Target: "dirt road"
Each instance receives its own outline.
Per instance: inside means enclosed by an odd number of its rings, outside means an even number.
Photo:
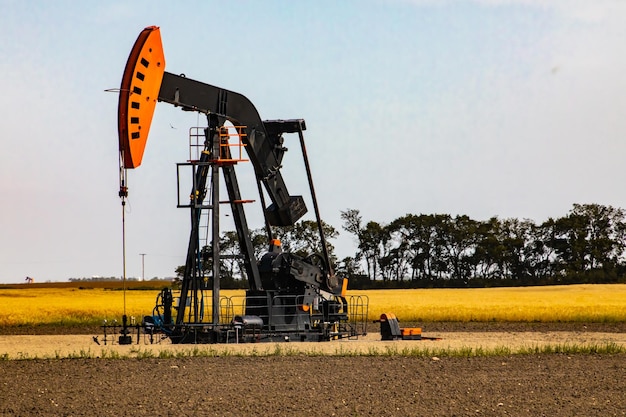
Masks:
[[[278,349],[285,352],[294,353],[337,355],[393,352],[405,350],[423,350],[434,351],[454,349],[494,349],[504,347],[513,352],[525,347],[541,347],[547,345],[573,345],[577,346],[592,345],[602,346],[609,343],[626,347],[626,333],[600,332],[556,331],[534,332],[527,331],[453,332],[429,332],[428,336],[437,340],[407,341],[381,341],[379,333],[371,333],[356,340],[341,340],[326,342],[239,344],[199,345],[172,345],[167,338],[159,343],[151,344],[142,337],[137,345],[135,337],[132,345],[105,344],[99,335],[97,344],[92,335],[0,335],[0,357],[12,359],[99,357],[135,357],[158,356],[163,352],[171,356],[181,352],[200,349],[212,352],[209,356],[222,353],[225,355],[272,354]]]

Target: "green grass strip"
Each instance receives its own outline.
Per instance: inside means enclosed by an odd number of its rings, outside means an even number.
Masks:
[[[95,352],[90,349],[63,354],[57,351],[53,355],[35,356],[20,352],[12,358],[6,353],[0,355],[0,361],[15,360],[58,359],[108,359],[112,360],[127,359],[154,359],[206,358],[225,357],[285,357],[289,356],[310,357],[383,357],[450,358],[492,357],[518,355],[563,354],[567,355],[580,354],[626,354],[626,346],[611,342],[599,344],[557,344],[539,345],[516,348],[512,348],[504,346],[488,348],[478,347],[443,348],[401,347],[397,346],[371,347],[363,350],[340,347],[333,352],[326,352],[318,350],[301,351],[295,347],[278,344],[262,349],[253,348],[252,350],[235,352],[224,348],[204,347],[198,347],[182,350],[162,350],[156,352],[150,349],[134,348],[127,353],[123,354],[113,350],[104,349],[99,352]]]

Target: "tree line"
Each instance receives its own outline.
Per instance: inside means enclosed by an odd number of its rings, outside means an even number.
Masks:
[[[378,288],[474,287],[626,282],[626,213],[622,209],[596,204],[575,204],[564,217],[549,219],[539,224],[527,219],[493,217],[484,221],[475,220],[466,215],[432,214],[407,214],[386,224],[374,221],[364,222],[359,210],[349,209],[341,212],[342,229],[353,236],[357,247],[354,255],[338,260],[333,245],[328,244],[333,270],[350,280],[350,287],[355,289]],[[281,240],[283,249],[305,257],[322,251],[316,221],[306,220],[289,227],[275,229],[275,237]],[[221,262],[220,266],[222,286],[226,288],[243,288],[247,283],[244,279],[243,261],[240,257],[236,231],[223,232],[220,240]],[[251,238],[257,259],[267,250],[267,237],[264,229],[251,230]],[[211,270],[211,246],[204,246],[202,269],[207,275]],[[323,223],[324,234],[329,241],[339,236],[339,232],[330,225]],[[184,271],[184,267],[178,267],[177,275]]]
[[[574,204],[569,213],[559,218],[551,218],[539,224],[527,219],[493,217],[485,221],[477,221],[465,215],[452,216],[445,214],[408,214],[385,224],[371,221],[364,224],[359,211],[352,209],[342,212],[343,228],[357,238],[358,250],[353,259],[343,260],[348,273],[357,274],[360,266],[364,263],[367,281],[374,282],[378,281],[387,286],[442,287],[479,287],[499,285],[538,285],[576,283],[604,283],[625,282],[626,219],[624,210],[596,204]]]

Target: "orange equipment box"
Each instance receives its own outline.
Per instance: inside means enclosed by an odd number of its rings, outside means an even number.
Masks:
[[[421,328],[401,328],[401,332],[402,340],[421,340],[422,330]]]

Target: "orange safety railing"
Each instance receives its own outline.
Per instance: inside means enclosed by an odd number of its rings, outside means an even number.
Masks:
[[[234,163],[241,162],[247,162],[250,160],[243,158],[243,150],[246,145],[243,141],[243,138],[247,136],[246,130],[246,126],[237,126],[227,127],[225,126],[220,129],[220,155],[218,162]]]
[[[220,148],[220,156],[217,160],[218,163],[227,163],[248,162],[249,159],[244,158],[243,150],[247,144],[243,143],[243,138],[247,136],[246,130],[246,126],[224,126],[219,130]],[[204,128],[200,127],[191,127],[189,130],[189,140],[190,152],[188,162],[194,162],[200,160],[200,155],[204,149],[204,143],[205,139]]]

